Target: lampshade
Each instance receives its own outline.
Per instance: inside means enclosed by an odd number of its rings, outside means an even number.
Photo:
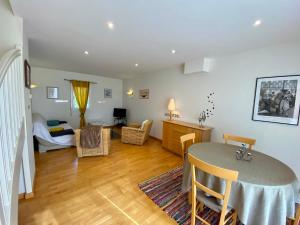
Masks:
[[[128,97],[129,96],[133,96],[134,92],[133,93],[133,89],[130,88],[127,92]]]
[[[176,110],[176,107],[174,98],[172,98],[169,100],[168,109],[169,111],[173,111]]]

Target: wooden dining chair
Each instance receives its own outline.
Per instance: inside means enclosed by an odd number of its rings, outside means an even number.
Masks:
[[[229,140],[230,141],[242,143],[247,144],[249,145],[249,149],[251,150],[253,145],[255,145],[256,141],[255,139],[243,137],[233,135],[229,134],[226,134],[226,132],[223,136],[224,139],[226,144],[227,144]]]
[[[297,204],[298,208],[297,206],[296,214],[296,217],[291,220],[293,221],[292,225],[300,225],[300,204]]]
[[[197,208],[196,210],[197,200],[203,203],[208,207],[217,212],[221,213],[220,216],[219,225],[223,225],[227,223],[231,219],[233,220],[231,224],[235,225],[237,221],[237,214],[235,210],[229,217],[225,219],[227,213],[232,209],[228,207],[228,202],[230,195],[232,182],[237,180],[238,176],[238,172],[236,171],[226,169],[209,164],[201,160],[196,158],[189,153],[188,155],[188,159],[191,164],[192,172],[192,207],[191,224],[195,225],[196,218],[205,224],[210,225],[206,220],[197,215]],[[226,180],[226,188],[224,194],[219,193],[205,186],[196,180],[196,168],[204,172],[220,178]],[[223,201],[222,205],[218,204],[217,199],[219,199]],[[197,192],[197,188],[201,190],[202,192]],[[203,192],[209,195],[211,197],[207,197]]]
[[[195,133],[189,133],[191,134],[187,134],[180,137],[181,146],[182,150],[182,153],[181,151],[183,161],[184,161],[187,148],[188,147],[187,144],[189,141],[192,142],[193,145],[195,142]]]

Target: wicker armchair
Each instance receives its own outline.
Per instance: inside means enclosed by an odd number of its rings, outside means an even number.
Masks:
[[[80,129],[75,130],[75,136],[77,151],[77,156],[79,157],[94,156],[103,155],[107,155],[109,154],[110,144],[110,128],[102,128],[100,132],[101,132],[101,141],[99,147],[95,148],[82,148],[80,144]]]
[[[131,127],[132,126],[126,127],[122,127],[122,137],[121,139],[123,143],[126,143],[139,145],[143,145],[146,140],[148,140],[149,135],[152,125],[153,121],[151,120],[147,120],[142,123],[144,124],[138,128],[135,123],[135,125]]]

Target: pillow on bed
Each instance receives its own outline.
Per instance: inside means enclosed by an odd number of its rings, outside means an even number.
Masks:
[[[53,137],[57,137],[67,135],[74,135],[74,133],[73,129],[65,129],[67,130],[52,132],[50,132],[50,135]]]
[[[60,121],[58,120],[48,120],[47,123],[48,126],[58,126],[60,123]]]
[[[62,131],[65,129],[62,127],[53,127],[55,128],[51,128],[50,127],[49,132],[55,132]]]

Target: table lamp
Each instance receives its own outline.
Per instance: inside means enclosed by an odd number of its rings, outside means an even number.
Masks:
[[[175,112],[176,108],[174,97],[173,99],[172,97],[169,101],[168,107],[170,120],[172,120],[172,115],[174,110]]]

